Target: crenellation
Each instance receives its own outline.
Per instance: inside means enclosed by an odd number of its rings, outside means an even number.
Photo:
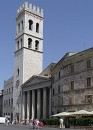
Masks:
[[[33,11],[36,11],[36,7],[37,6],[33,5]]]
[[[41,16],[43,16],[43,9],[41,9]]]
[[[22,12],[23,11],[25,10],[29,12],[33,13],[42,17],[43,17],[43,10],[38,7],[37,7],[34,5],[30,4],[27,2],[26,2],[21,6],[20,7],[17,11],[17,18],[19,14],[20,15]]]
[[[17,15],[19,12],[19,8],[17,11]]]
[[[29,10],[31,13],[32,8],[32,4],[29,4]]]
[[[40,12],[40,8],[38,6],[37,9],[36,9],[38,13]]]
[[[28,7],[28,2],[25,2],[24,5],[25,9],[29,8]]]

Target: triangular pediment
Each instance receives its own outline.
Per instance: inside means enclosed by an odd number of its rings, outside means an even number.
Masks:
[[[30,86],[36,84],[42,83],[48,81],[50,77],[46,76],[35,75],[33,76],[26,81],[22,86],[22,87],[26,86]]]

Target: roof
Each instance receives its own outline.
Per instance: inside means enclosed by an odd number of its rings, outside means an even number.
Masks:
[[[61,59],[60,61],[59,59],[59,61],[54,67],[52,70],[54,69],[64,61],[68,60],[74,57],[74,58],[78,56],[84,55],[84,54],[89,52],[93,52],[93,47],[88,49],[87,49],[80,52],[69,52],[64,55]]]

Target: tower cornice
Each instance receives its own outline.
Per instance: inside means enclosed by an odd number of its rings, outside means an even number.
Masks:
[[[23,47],[18,50],[13,53],[15,53],[23,49],[31,50],[35,52],[43,53],[43,52],[36,50],[30,48],[24,47]]]
[[[14,39],[16,40],[20,37],[25,34],[26,35],[31,36],[35,38],[37,38],[41,40],[42,40],[44,39],[33,35],[31,35],[27,33],[22,33],[21,35]]]

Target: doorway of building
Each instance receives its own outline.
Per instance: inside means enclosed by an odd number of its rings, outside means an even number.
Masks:
[[[16,113],[16,123],[19,123],[19,113]]]

